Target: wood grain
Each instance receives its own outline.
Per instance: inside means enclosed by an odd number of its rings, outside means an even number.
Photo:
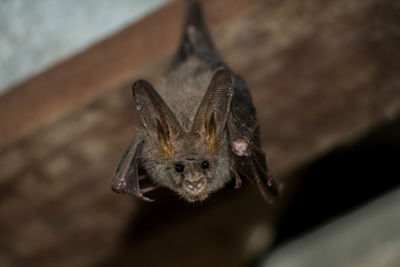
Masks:
[[[4,95],[0,97],[0,122],[2,126],[0,134],[0,149],[27,136],[35,131],[52,123],[78,108],[83,106],[105,91],[115,88],[141,74],[147,68],[158,60],[170,55],[176,48],[180,38],[184,9],[184,1],[172,1],[172,2],[141,21],[124,29],[120,32],[41,74],[34,77],[22,83]],[[233,18],[240,17],[261,4],[260,0],[236,1],[232,4],[227,5],[224,1],[205,1],[204,5],[208,20],[212,28],[217,28],[223,24],[229,23]]]

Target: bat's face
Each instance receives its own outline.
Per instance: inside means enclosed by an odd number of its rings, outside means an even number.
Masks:
[[[178,159],[174,165],[174,169],[176,173],[174,176],[175,187],[174,190],[179,194],[189,201],[200,201],[205,199],[208,197],[209,191],[208,184],[212,182],[213,175],[211,174],[209,160],[204,157],[201,159],[192,159],[188,158]]]
[[[183,149],[178,150],[173,160],[173,168],[171,168],[173,173],[173,180],[174,190],[183,197],[190,201],[204,200],[208,195],[213,181],[215,169],[215,163],[212,159],[210,154],[204,149],[204,145],[194,143],[190,147],[184,146]],[[186,144],[190,145],[187,141]]]
[[[215,151],[210,151],[208,145],[201,136],[189,133],[182,138],[173,142],[173,150],[169,157],[158,162],[162,162],[157,169],[149,166],[149,173],[155,182],[164,186],[174,191],[187,200],[191,202],[204,200],[213,192],[221,188],[230,179],[229,170],[229,162],[226,142],[222,142]],[[153,161],[149,158],[149,162]]]
[[[192,122],[191,129],[183,129],[173,113],[151,85],[144,81],[139,81],[134,84],[133,91],[137,109],[141,117],[145,135],[139,139],[145,140],[142,154],[138,156],[142,165],[154,183],[164,186],[176,192],[190,202],[205,200],[208,195],[222,187],[230,178],[229,154],[227,136],[225,128],[233,92],[230,71],[222,70],[216,72],[212,78],[207,91]],[[137,182],[135,188],[138,192]]]

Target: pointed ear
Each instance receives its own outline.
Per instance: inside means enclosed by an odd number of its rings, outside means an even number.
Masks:
[[[155,90],[151,84],[144,80],[136,81],[132,87],[133,97],[136,103],[136,107],[140,115],[143,124],[155,141],[160,144],[160,148],[167,157],[171,152],[171,141],[181,132],[181,128],[175,116],[160,96]]]
[[[218,143],[218,138],[224,129],[230,110],[230,106],[233,94],[231,74],[228,70],[222,69],[214,74],[209,85],[209,87],[198,109],[192,127],[192,131],[200,132],[200,133],[208,142],[210,150],[213,150]]]

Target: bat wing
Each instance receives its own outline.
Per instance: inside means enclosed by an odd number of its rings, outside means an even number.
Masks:
[[[188,9],[187,16],[181,43],[170,67],[169,71],[173,71],[183,62],[191,56],[195,56],[204,61],[205,65],[212,70],[216,70],[222,67],[230,71],[234,82],[234,87],[229,116],[227,120],[227,125],[232,155],[231,170],[236,179],[236,184],[239,188],[241,181],[241,176],[246,177],[257,185],[262,195],[267,201],[271,201],[272,197],[277,195],[279,187],[278,181],[272,177],[267,167],[265,155],[260,145],[259,126],[257,121],[256,114],[248,88],[244,81],[240,77],[233,73],[223,60],[221,60],[215,48],[211,39],[205,22],[202,14],[200,5],[197,0],[188,0]],[[151,200],[143,196],[143,192],[153,190],[150,180],[145,173],[141,173],[140,160],[144,142],[142,141],[131,145],[122,158],[118,166],[112,181],[112,190],[118,193],[129,194],[136,196],[145,200]],[[149,187],[143,187],[146,183]],[[147,93],[152,90],[146,90]],[[142,81],[140,84],[145,85]]]
[[[244,176],[256,184],[260,192],[266,201],[270,202],[279,191],[279,181],[271,175],[267,167],[265,154],[262,150],[260,142],[259,125],[256,116],[256,114],[248,88],[244,81],[238,76],[233,74],[235,84],[230,115],[227,124],[232,155],[231,170],[236,179],[236,187],[240,187],[241,182],[240,175]]]
[[[112,191],[123,194],[127,194],[135,196],[147,201],[153,201],[142,194],[149,191],[155,188],[150,181],[143,169],[140,168],[140,160],[143,148],[144,140],[139,142],[134,142],[127,150],[120,161],[114,174],[111,187]]]

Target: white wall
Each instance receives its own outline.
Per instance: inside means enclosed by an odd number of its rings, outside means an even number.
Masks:
[[[138,20],[167,1],[168,0],[0,0],[0,95],[20,82],[50,67],[60,61],[84,49],[99,40],[104,38],[136,20]]]

